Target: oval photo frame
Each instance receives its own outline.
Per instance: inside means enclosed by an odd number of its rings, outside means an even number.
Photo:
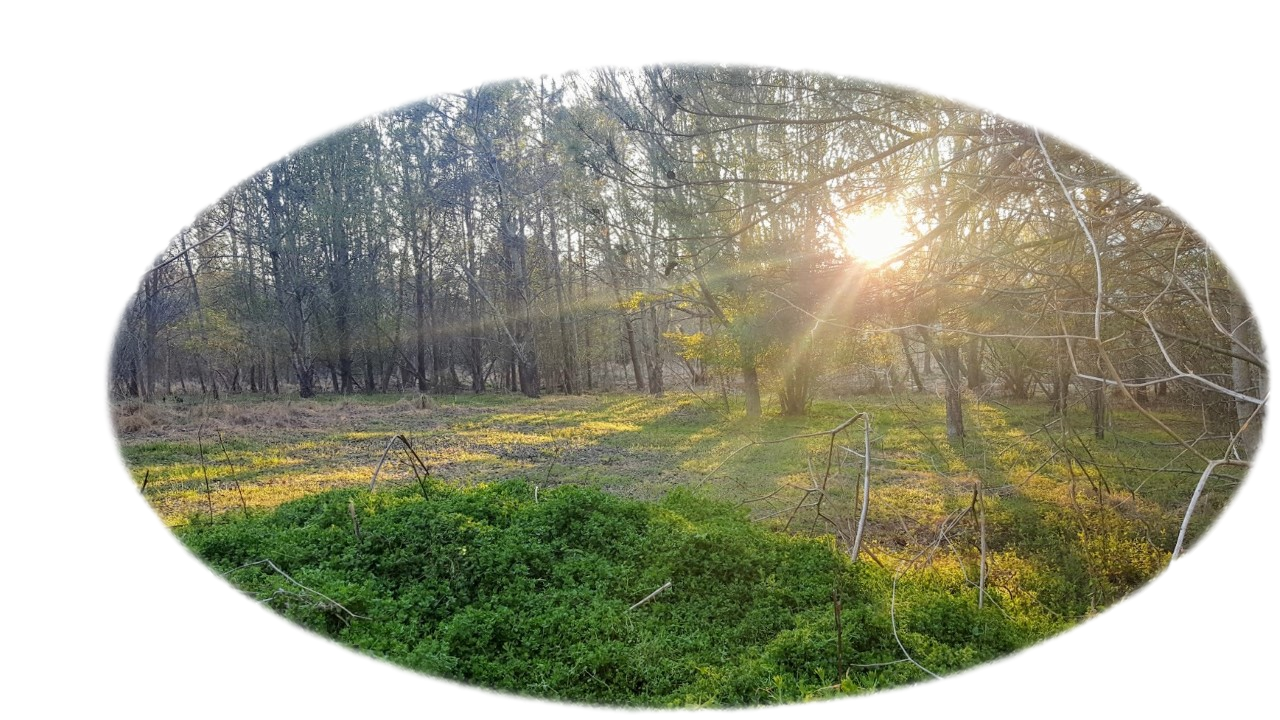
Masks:
[[[134,486],[138,487],[136,486],[141,483],[137,481],[139,480],[134,480]],[[1052,152],[1050,152],[1051,157],[1052,156]],[[873,503],[874,501],[874,497],[872,501]],[[570,700],[573,700],[573,698],[570,698]],[[1072,641],[1075,642],[1079,642],[1077,641]],[[1047,135],[1046,137],[1048,137]],[[198,273],[197,274],[198,276]],[[229,425],[228,426],[229,428]],[[379,449],[380,451],[380,448]],[[376,459],[375,460],[376,462]]]

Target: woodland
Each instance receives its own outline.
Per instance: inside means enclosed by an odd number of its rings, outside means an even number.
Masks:
[[[435,675],[546,698],[627,705],[748,705],[854,694],[939,676],[1010,653],[1085,620],[1148,581],[1197,541],[1238,487],[1256,451],[1269,385],[1262,341],[1248,301],[1203,237],[1134,181],[1086,153],[993,114],[896,87],[820,74],[745,67],[656,66],[510,81],[437,97],[358,122],[265,168],[210,206],[153,260],[123,316],[107,380],[122,452],[141,493],[193,552],[253,599],[357,650]]]

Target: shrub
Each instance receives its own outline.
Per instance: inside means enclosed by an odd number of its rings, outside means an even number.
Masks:
[[[874,566],[854,565],[826,539],[781,534],[750,523],[741,509],[676,490],[656,505],[613,497],[600,491],[568,486],[541,493],[536,503],[528,482],[508,481],[461,490],[440,484],[372,495],[351,489],[326,492],[282,505],[271,513],[194,525],[179,534],[189,547],[245,591],[296,622],[359,650],[424,672],[515,692],[560,699],[628,705],[737,705],[789,701],[864,691],[925,678],[912,664],[887,664],[901,658],[889,626],[887,572]],[[957,669],[1035,641],[1032,619],[1006,616],[993,608],[978,612],[966,587],[911,580],[899,583],[897,599],[904,639],[941,670]],[[832,598],[837,584],[842,602],[842,657],[838,657]],[[671,588],[633,611],[631,606],[669,580]],[[308,590],[302,590],[264,563],[241,567],[267,558]],[[360,540],[352,530],[351,506],[360,518]]]

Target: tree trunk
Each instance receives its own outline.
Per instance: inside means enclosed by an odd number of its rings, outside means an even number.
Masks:
[[[965,436],[962,405],[962,384],[960,356],[958,347],[948,344],[943,347],[940,360],[940,366],[946,377],[945,408],[946,414],[946,428],[948,439],[954,442],[963,440]]]
[[[917,392],[924,392],[925,387],[918,369],[917,368],[908,340],[904,334],[898,333],[899,340],[902,347],[904,359]]]
[[[190,281],[200,337],[203,347],[207,349],[210,346],[199,291],[190,256],[190,252],[187,246],[185,233],[180,233],[179,238],[179,243]],[[214,400],[219,399],[219,394],[217,382],[211,367],[208,374]],[[208,368],[208,363],[202,354],[196,358]],[[202,380],[202,392],[205,390]]]
[[[648,364],[649,368],[648,381],[649,391],[652,395],[661,396],[664,390],[663,365],[661,350],[661,337],[662,327],[659,321],[656,305],[650,303],[649,310],[651,333],[651,345]]]
[[[761,418],[761,402],[758,372],[754,362],[742,365],[746,406],[746,417],[751,418]]]
[[[282,225],[282,194],[285,188],[284,173],[279,167],[272,167],[269,174],[270,182],[263,189],[267,215],[267,244],[277,303],[288,336],[290,361],[299,384],[299,397],[308,398],[314,395],[314,362],[310,355],[309,331],[306,311],[308,289],[303,283],[298,265],[301,259],[294,234]]]
[[[983,339],[979,337],[974,337],[966,344],[966,373],[969,389],[975,392],[980,391],[985,382],[985,376],[982,369],[983,359]]]
[[[161,261],[157,258],[152,269],[145,278],[143,286],[143,326],[141,356],[144,382],[140,388],[145,399],[151,399],[155,392],[157,371],[156,350],[160,321],[158,316],[159,312],[157,299],[161,291],[161,281],[158,271],[158,266]]]
[[[426,275],[425,261],[419,239],[414,237],[410,239],[410,248],[413,255],[414,277],[415,347],[416,378],[418,391],[424,393],[429,391],[427,372],[427,313],[426,288],[429,281]],[[417,233],[416,227],[412,232]]]
[[[587,391],[595,390],[595,380],[593,372],[592,353],[592,323],[585,320],[582,335],[585,360],[585,377]],[[590,288],[588,283],[587,262],[586,250],[587,246],[586,235],[580,232],[578,246],[580,274],[579,297],[583,299],[590,297]]]
[[[330,220],[330,244],[331,248],[330,279],[337,347],[337,367],[330,370],[336,376],[334,391],[350,395],[354,386],[352,348],[350,322],[352,297],[351,282],[352,278],[350,246],[343,218],[339,209],[345,206],[345,193],[340,184],[338,163],[334,162],[329,169],[329,183],[332,203],[337,207],[329,208]]]
[[[1071,375],[1063,360],[1067,350],[1065,346],[1066,339],[1055,344],[1055,365],[1052,389],[1052,395],[1051,414],[1058,417],[1065,416],[1068,400],[1068,393]]]
[[[139,397],[140,393],[138,375],[138,364],[135,357],[131,356],[129,362],[129,370],[127,386],[128,397]]]
[[[436,298],[436,279],[434,270],[435,252],[435,236],[431,223],[434,215],[429,212],[427,223],[426,246],[426,314],[427,326],[431,340],[430,345],[431,367],[431,386],[436,393],[443,392],[444,384],[443,346],[441,342],[438,319],[438,306]]]
[[[471,380],[472,392],[478,394],[485,390],[485,373],[483,361],[483,328],[477,284],[480,280],[478,268],[470,192],[466,191],[463,196],[462,216],[467,267],[467,272],[469,279],[467,292],[469,321],[469,334],[467,358]]]
[[[1099,440],[1104,439],[1105,435],[1106,415],[1106,383],[1096,382],[1090,392],[1089,401],[1095,438]]]
[[[555,293],[557,309],[557,319],[561,349],[562,361],[561,375],[565,394],[575,394],[577,382],[576,354],[571,340],[570,321],[566,309],[564,284],[561,273],[557,218],[554,211],[548,211],[548,223],[549,261]]]
[[[792,349],[793,356],[789,367],[783,374],[783,381],[779,396],[782,415],[787,416],[802,416],[806,414],[813,371],[814,352],[811,344],[806,340],[800,340]]]

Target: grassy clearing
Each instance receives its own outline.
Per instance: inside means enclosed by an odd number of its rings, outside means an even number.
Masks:
[[[405,454],[394,446],[373,495],[363,491],[391,436],[404,434],[431,469],[431,488],[480,488],[480,497],[527,504],[534,493],[604,492],[600,497],[661,503],[673,495],[753,520],[751,533],[780,529],[769,538],[812,538],[830,548],[832,527],[816,512],[809,489],[825,474],[830,439],[820,437],[741,449],[749,443],[832,428],[861,410],[873,416],[871,488],[864,559],[856,569],[864,602],[882,612],[888,578],[944,593],[931,626],[982,627],[991,609],[1023,630],[1005,652],[1045,636],[1106,607],[1155,576],[1167,563],[1182,515],[1202,467],[1137,413],[1115,410],[1106,439],[1096,441],[1083,410],[1052,419],[1041,404],[969,401],[965,414],[970,438],[961,445],[946,441],[942,401],[930,396],[880,396],[815,402],[808,417],[750,420],[687,393],[657,398],[633,395],[553,396],[534,400],[508,394],[449,398],[386,397],[118,407],[117,416],[125,462],[157,512],[216,565],[270,558],[290,572],[313,572],[287,548],[318,529],[281,529],[279,517],[293,517],[315,497],[377,509],[422,494]],[[725,651],[707,644],[682,657],[678,682],[641,695],[647,703],[719,704],[814,697],[919,679],[901,667],[880,678],[837,672],[829,654],[807,670],[781,674],[773,690],[763,690],[781,665],[759,665],[742,681]],[[297,618],[378,655],[429,671],[525,692],[615,702],[636,692],[635,668],[591,692],[569,680],[519,674],[509,657],[504,671],[467,666],[446,636],[453,614],[422,627],[414,646],[384,646],[374,639],[399,632],[387,624],[365,636],[301,609]],[[822,512],[847,531],[856,517],[859,460],[843,448],[861,448],[860,433],[839,436]],[[621,622],[616,604],[662,582],[630,554],[596,559],[620,565],[588,583],[611,593],[595,621]],[[815,604],[812,618],[789,608],[794,625],[769,625],[779,632],[741,657],[757,657],[784,635],[802,647],[831,640]],[[672,651],[648,629],[601,639],[639,667]],[[1229,468],[1211,481],[1192,525],[1193,540],[1217,514],[1241,481]],[[1161,420],[1192,436],[1206,454],[1224,451],[1194,416],[1161,410]],[[967,632],[958,627],[926,636],[960,654],[938,665],[949,670],[991,657],[945,634]],[[236,556],[209,554],[205,540],[225,532],[240,539]],[[976,614],[982,539],[988,547],[983,613]],[[350,530],[350,518],[333,516],[325,543]],[[677,513],[662,521],[696,534],[698,521]],[[984,525],[980,531],[973,508],[975,487],[983,490]],[[364,579],[350,595],[378,604]],[[563,583],[563,600],[573,605],[581,592]],[[515,620],[473,619],[486,628]],[[700,681],[690,680],[688,662],[701,669]],[[649,655],[630,655],[637,642]],[[492,484],[509,489],[487,495]]]
[[[437,477],[462,484],[525,476],[544,486],[583,484],[634,497],[657,499],[673,486],[701,486],[712,496],[735,502],[778,493],[751,506],[756,517],[789,510],[811,483],[810,462],[820,476],[827,453],[827,438],[748,448],[706,477],[726,456],[753,440],[768,440],[830,428],[862,409],[874,418],[871,523],[876,528],[931,526],[968,499],[976,481],[1003,500],[1045,502],[1074,509],[1090,502],[1152,522],[1184,508],[1201,467],[1137,414],[1116,410],[1107,440],[1094,441],[1082,411],[1053,422],[1039,403],[970,403],[967,414],[971,438],[961,447],[946,442],[942,403],[929,396],[868,396],[846,401],[819,401],[805,418],[770,417],[752,422],[684,393],[657,398],[629,395],[524,397],[496,394],[423,399],[391,396],[270,401],[247,398],[225,403],[153,405],[124,404],[116,409],[122,453],[139,486],[147,478],[147,497],[171,526],[207,510],[205,476],[215,494],[232,492],[237,482],[251,506],[268,508],[309,491],[367,483],[390,435],[405,434]],[[847,452],[836,450],[837,471],[828,487],[837,515],[851,512],[858,463]],[[1210,519],[1229,497],[1238,480],[1228,468],[1210,486],[1198,525]],[[413,477],[405,457],[394,449],[380,482],[409,483]],[[1166,411],[1162,420],[1190,430],[1199,420]],[[238,509],[240,503],[214,499],[214,514]],[[861,438],[842,435],[840,445],[858,446]],[[1209,439],[1199,444],[1207,453],[1221,450]],[[798,513],[807,528],[817,519],[810,513]],[[1067,461],[1068,453],[1085,459],[1084,465]]]

